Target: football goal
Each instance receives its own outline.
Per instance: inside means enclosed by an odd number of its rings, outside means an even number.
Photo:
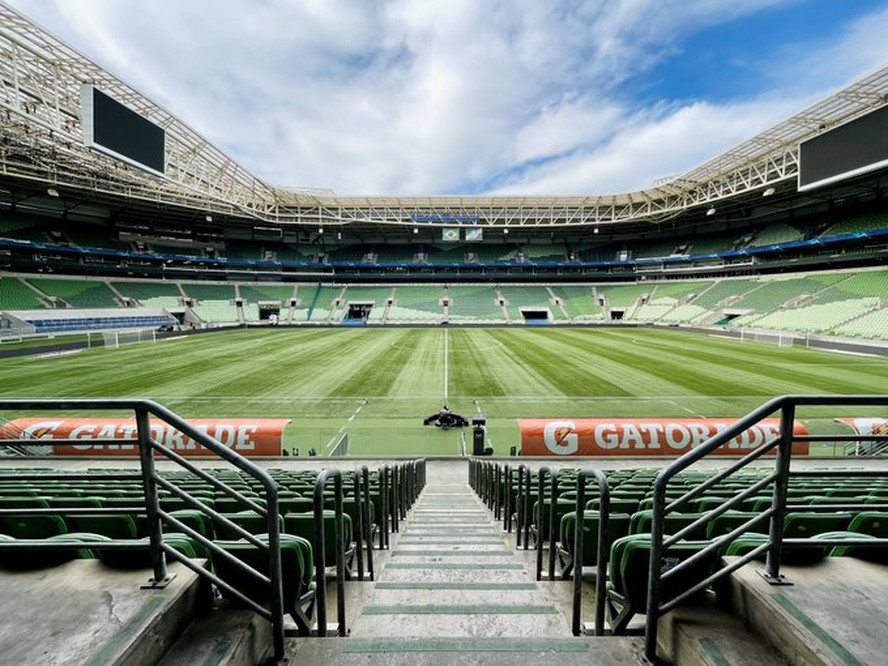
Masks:
[[[102,336],[104,347],[116,349],[126,345],[147,342],[156,342],[156,329],[129,329],[102,331]]]

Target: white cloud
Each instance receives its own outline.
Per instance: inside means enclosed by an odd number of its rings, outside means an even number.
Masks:
[[[879,62],[888,21],[861,21],[812,54],[778,54],[788,64],[765,72],[774,92],[730,105],[709,100],[677,104],[668,99],[647,109],[630,100],[620,84],[680,50],[682,39],[703,27],[727,23],[742,15],[798,0],[750,0],[726,5],[722,0],[639,0],[545,3],[534,0],[476,0],[363,2],[359,0],[205,0],[142,2],[119,0],[13,0],[17,6],[182,119],[256,175],[275,184],[333,188],[343,194],[425,194],[487,191],[544,194],[610,193],[643,187],[659,176],[687,170],[798,108],[795,104],[842,83]],[[807,73],[820,56],[822,77]]]

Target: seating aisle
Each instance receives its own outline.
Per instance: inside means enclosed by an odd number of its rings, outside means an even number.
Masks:
[[[468,485],[465,466],[428,461],[428,483],[394,541],[388,558],[364,595],[348,639],[302,641],[292,657],[311,663],[336,656],[337,663],[364,663],[374,655],[388,663],[452,663],[454,657],[465,663],[511,663],[519,652],[524,659],[550,659],[557,654],[561,664],[590,663],[590,656],[609,664],[637,664],[641,646],[640,638],[573,638],[569,626],[570,607],[553,587],[567,583],[536,583],[530,551],[515,551],[512,535],[506,534]]]

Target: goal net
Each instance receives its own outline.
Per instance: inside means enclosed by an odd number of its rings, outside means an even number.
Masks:
[[[102,331],[102,336],[104,347],[117,349],[125,345],[147,342],[156,342],[156,333],[155,329],[126,329],[124,330],[116,330]]]
[[[772,332],[741,330],[740,335],[740,340],[744,342],[754,342],[762,344],[766,344],[775,345],[781,348],[790,348],[794,346],[796,335]]]

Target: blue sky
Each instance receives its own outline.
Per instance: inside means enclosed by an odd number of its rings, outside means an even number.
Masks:
[[[645,188],[658,178],[683,173],[888,62],[888,1],[858,0],[611,0],[560,2],[537,0],[187,0],[9,0],[12,5],[179,117],[255,175],[275,185],[332,189],[343,195],[519,194],[524,195],[575,195],[620,193]]]

